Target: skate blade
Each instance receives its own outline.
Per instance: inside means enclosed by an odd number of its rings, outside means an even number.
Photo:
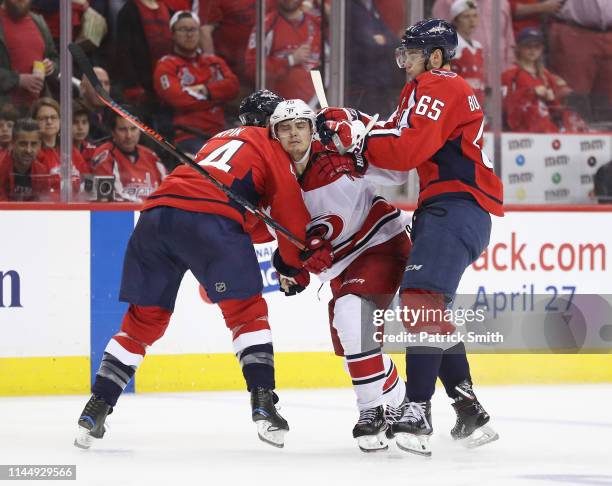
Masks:
[[[269,421],[265,420],[261,420],[256,422],[258,431],[258,435],[261,440],[266,443],[275,447],[280,448],[284,448],[284,438],[287,431],[286,429],[280,429],[272,425]]]
[[[73,443],[75,447],[82,449],[88,449],[97,441],[101,439],[102,437],[98,438],[91,435],[90,430],[84,427],[79,425],[77,435]],[[104,423],[104,433],[102,434],[103,438],[109,431],[110,427],[108,423]]]
[[[80,426],[76,437],[74,441],[74,446],[81,449],[89,449],[93,444],[96,439],[90,435],[90,431],[84,427]]]
[[[490,426],[485,425],[475,430],[470,436],[459,440],[459,441],[463,447],[470,449],[476,448],[495,441],[499,439],[499,434],[493,430]]]
[[[362,436],[357,438],[358,445],[361,451],[366,453],[370,453],[388,450],[388,441],[384,431],[383,431],[376,435]]]
[[[425,457],[431,457],[432,453],[430,448],[428,435],[416,435],[407,433],[397,432],[395,434],[395,439],[397,447],[403,451],[406,452]]]

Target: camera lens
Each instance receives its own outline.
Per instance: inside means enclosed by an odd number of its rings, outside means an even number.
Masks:
[[[112,192],[113,188],[113,184],[109,181],[101,181],[98,187],[98,191],[101,196],[109,196]]]

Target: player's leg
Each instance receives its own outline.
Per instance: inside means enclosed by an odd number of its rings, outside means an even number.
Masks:
[[[178,289],[186,268],[167,252],[172,242],[167,241],[167,233],[175,229],[167,227],[165,232],[159,230],[168,224],[169,213],[176,210],[169,208],[159,208],[143,212],[129,242],[124,261],[120,296],[120,300],[131,303],[123,319],[120,331],[111,338],[106,347],[92,387],[92,396],[79,417],[79,433],[74,445],[83,448],[89,448],[95,439],[103,438],[106,429],[105,424],[106,416],[111,413],[119,398],[146,354],[146,349],[164,334],[171,316]]]
[[[374,341],[374,334],[377,329],[372,325],[373,310],[387,308],[399,284],[410,245],[407,235],[403,234],[385,243],[372,248],[365,252],[358,258],[337,278],[332,281],[332,290],[334,298],[330,303],[330,321],[335,353],[344,356],[348,371],[352,381],[357,400],[357,407],[360,412],[360,417],[353,430],[353,435],[358,441],[360,448],[367,452],[387,448],[385,433],[387,426],[383,405],[400,408],[405,396],[405,385],[399,378],[396,367],[390,357],[383,354],[379,343]]]
[[[413,248],[402,286],[401,299],[404,306],[415,311],[419,309],[444,310],[454,295],[465,268],[477,258],[488,243],[490,231],[490,216],[474,202],[466,199],[444,199],[427,206],[417,215],[413,229]],[[445,356],[443,351],[451,346],[422,345],[407,348],[406,356],[408,408],[400,424],[393,429],[404,434],[397,441],[401,448],[403,440],[406,451],[431,455],[427,438],[433,431],[430,409],[430,400],[433,395],[436,379]],[[445,321],[436,321],[431,318],[405,324],[409,331],[417,333],[423,331],[442,334],[452,333],[454,327]],[[469,368],[457,360],[454,376],[463,375],[461,380],[469,380]]]
[[[274,354],[267,305],[261,294],[263,287],[260,269],[252,242],[239,223],[223,217],[211,215],[202,215],[197,218],[206,222],[194,226],[209,236],[205,250],[198,246],[192,247],[191,242],[185,242],[184,255],[190,255],[187,263],[196,278],[205,289],[211,301],[219,305],[227,326],[232,333],[233,348],[241,366],[247,389],[251,393],[252,416],[257,425],[260,439],[277,447],[283,447],[285,434],[289,429],[287,422],[277,411],[274,405],[279,399],[274,392],[275,385]],[[202,264],[201,254],[204,250],[206,255],[206,263]]]

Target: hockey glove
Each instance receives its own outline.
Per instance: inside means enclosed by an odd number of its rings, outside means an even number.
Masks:
[[[333,249],[330,242],[316,235],[309,237],[306,243],[307,249],[301,252],[300,259],[304,262],[302,267],[311,273],[318,274],[330,268],[333,263]]]
[[[325,149],[342,155],[346,153],[361,153],[366,134],[366,127],[360,120],[350,121],[325,121],[318,129],[318,135]]]
[[[354,154],[341,155],[329,152],[319,152],[315,157],[312,167],[323,180],[332,180],[339,175],[346,174],[350,179],[363,177],[367,167],[367,161],[364,155],[356,153]]]
[[[317,121],[323,123],[327,121],[349,121],[361,120],[361,113],[354,109],[350,108],[327,107],[320,110],[317,115]]]
[[[310,274],[304,268],[299,274],[294,277],[279,276],[280,290],[286,296],[292,296],[302,292],[308,285],[310,281]]]
[[[286,264],[282,259],[277,248],[274,253],[272,259],[272,264],[279,274],[280,290],[287,296],[293,296],[303,291],[307,287],[310,282],[310,276],[307,270],[303,268],[299,269]]]

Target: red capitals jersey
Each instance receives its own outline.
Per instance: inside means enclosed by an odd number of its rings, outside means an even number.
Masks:
[[[467,41],[460,35],[458,35],[458,45],[456,55],[452,60],[452,71],[460,75],[471,86],[475,93],[481,106],[483,106],[485,98],[485,85],[486,87],[484,66],[483,47],[477,40],[472,40],[471,43]]]
[[[493,171],[493,165],[483,150],[484,115],[473,91],[466,81],[455,73],[443,70],[433,70],[421,74],[405,86],[401,94],[399,106],[389,120],[371,131],[367,139],[365,155],[372,166],[397,172],[400,178],[405,177],[410,169],[416,168],[419,176],[420,186],[419,204],[435,196],[453,193],[470,193],[482,208],[495,215],[503,216],[503,185]]]
[[[502,91],[504,96],[503,105],[506,123],[511,130],[516,132],[555,133],[562,131],[577,132],[584,132],[589,130],[584,120],[577,113],[570,111],[564,103],[564,98],[572,92],[566,82],[543,67],[540,73],[537,77],[520,66],[516,65],[502,74]],[[552,99],[539,96],[536,92],[537,87],[552,91],[553,95]]]
[[[97,146],[89,141],[85,140],[81,143],[80,147],[76,145],[74,147],[80,154],[84,161],[84,166],[82,171],[81,169],[81,173],[85,173],[89,174],[92,173],[91,161],[94,155]]]
[[[196,161],[219,181],[256,206],[270,208],[271,217],[294,234],[298,238],[304,240],[306,226],[310,218],[303,201],[299,185],[295,177],[289,157],[278,142],[271,139],[267,129],[252,127],[240,127],[221,132],[209,140],[198,153]],[[170,206],[189,211],[217,214],[239,221],[248,230],[245,221],[245,209],[227,196],[203,176],[189,166],[179,166],[166,178],[157,191],[148,198],[144,205],[145,209],[160,206]],[[288,264],[298,268],[302,266],[297,248],[285,238],[279,237],[279,246],[282,258]]]
[[[154,85],[156,93],[162,101],[173,108],[174,112],[173,124],[192,127],[210,135],[214,135],[225,127],[223,104],[237,95],[239,90],[239,80],[227,65],[224,60],[217,56],[202,54],[192,58],[187,58],[172,54],[165,56],[157,63],[154,74]],[[205,95],[191,87],[204,84],[209,94]],[[189,135],[179,129],[175,140],[180,141]]]
[[[158,188],[161,182],[166,176],[167,172],[157,155],[149,149],[138,144],[134,155],[125,154],[112,142],[107,142],[96,149],[91,163],[94,175],[103,176],[114,176],[115,198],[119,200],[135,202],[141,202]]]
[[[300,98],[308,103],[313,99],[315,93],[309,73],[310,70],[316,69],[320,66],[321,44],[320,18],[308,13],[304,13],[302,19],[297,21],[289,20],[277,12],[266,15],[266,35],[265,42],[266,64],[268,88],[286,99]],[[252,31],[246,53],[246,68],[250,76],[255,76],[256,52],[256,44],[255,31]],[[301,64],[294,64],[292,54],[295,50],[303,44],[307,44],[310,48],[310,55],[307,61]]]
[[[13,156],[11,151],[6,151],[0,161],[0,201],[35,201],[48,199],[49,185],[49,173],[45,159],[44,154],[40,153],[38,159],[33,162],[29,171],[24,174],[16,173],[14,169],[14,163]],[[59,197],[59,188],[58,190],[58,199]]]
[[[61,167],[60,148],[58,144],[55,148],[47,147],[43,147],[39,156],[39,162],[43,165],[45,177],[40,177],[37,183],[37,191],[41,200],[60,201]],[[72,191],[74,195],[79,192],[81,180],[80,177],[81,172],[85,172],[87,168],[84,160],[79,152],[73,147],[71,155],[72,159],[71,175],[72,185]]]

